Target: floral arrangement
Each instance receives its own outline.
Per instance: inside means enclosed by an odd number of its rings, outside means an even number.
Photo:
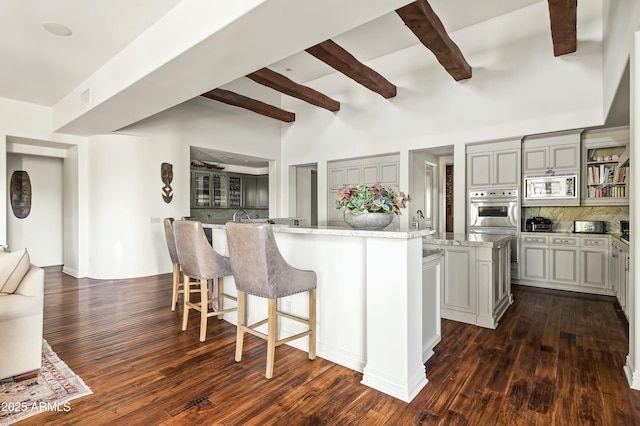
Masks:
[[[335,202],[335,208],[343,211],[348,210],[354,215],[358,215],[369,212],[370,213],[401,214],[400,209],[405,208],[410,200],[410,196],[391,188],[384,188],[378,183],[371,186],[359,184],[355,185],[343,185],[339,190],[338,198]]]

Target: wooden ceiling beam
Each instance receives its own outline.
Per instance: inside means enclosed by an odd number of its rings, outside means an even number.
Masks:
[[[429,4],[427,0],[420,0],[396,10],[396,12],[410,30],[414,33],[424,46],[433,52],[439,62],[456,81],[471,78],[472,74],[472,69],[465,59],[459,48],[448,35],[441,21]]]
[[[550,19],[551,33],[553,42],[554,56],[560,56],[566,54],[575,52],[577,49],[577,0],[548,0]]]
[[[265,103],[236,93],[228,90],[217,88],[201,95],[201,96],[230,105],[250,110],[259,114],[285,122],[289,123],[295,121],[295,114],[293,113]]]
[[[389,98],[396,96],[396,86],[391,83],[377,72],[360,62],[351,54],[331,40],[328,40],[306,49],[308,53],[349,77],[362,85],[388,99]]]
[[[267,68],[263,68],[246,76],[258,83],[271,88],[287,95],[297,98],[314,105],[335,112],[340,109],[340,103],[333,99],[313,89],[295,82],[285,76]]]

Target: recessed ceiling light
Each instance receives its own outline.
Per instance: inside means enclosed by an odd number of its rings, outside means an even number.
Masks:
[[[72,30],[67,27],[61,24],[53,23],[51,23],[47,22],[49,23],[44,23],[43,26],[47,31],[53,34],[61,36],[68,36],[72,35]]]

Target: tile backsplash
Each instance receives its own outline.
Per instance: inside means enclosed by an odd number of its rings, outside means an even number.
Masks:
[[[629,206],[586,206],[582,207],[524,207],[522,217],[524,230],[524,221],[528,218],[539,216],[547,218],[553,221],[553,231],[558,232],[573,232],[573,221],[578,220],[593,220],[605,222],[605,232],[610,233],[620,233],[620,220],[628,220],[629,214]]]

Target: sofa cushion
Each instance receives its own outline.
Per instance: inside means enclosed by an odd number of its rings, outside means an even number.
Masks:
[[[0,292],[11,294],[15,292],[24,277],[30,268],[30,259],[26,248],[15,252],[0,252]]]

